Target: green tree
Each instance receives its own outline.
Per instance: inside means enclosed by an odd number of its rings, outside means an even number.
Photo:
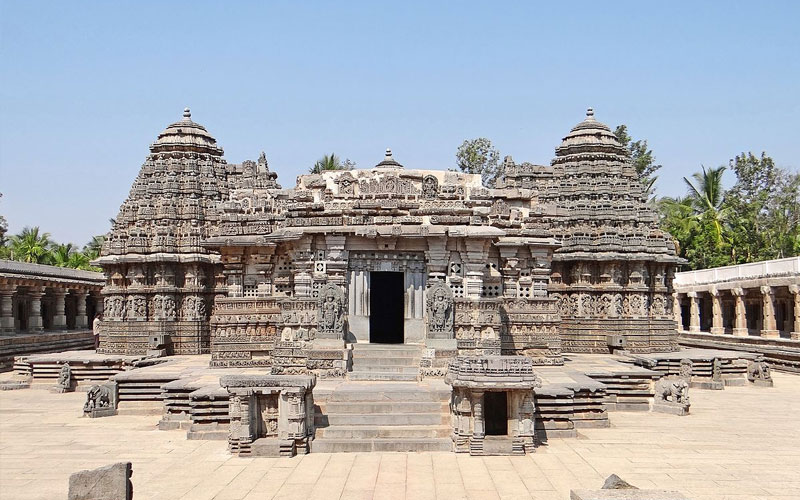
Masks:
[[[97,259],[100,255],[103,245],[105,241],[106,237],[105,235],[97,235],[92,238],[83,248],[83,254],[85,254],[89,260]]]
[[[20,234],[10,237],[11,256],[15,260],[33,263],[46,263],[49,259],[50,248],[52,244],[49,233],[40,233],[40,229],[37,225],[36,227],[25,227]]]
[[[703,165],[702,172],[693,173],[694,183],[685,177],[683,179],[689,190],[689,196],[696,215],[703,218],[704,224],[713,232],[714,240],[721,245],[723,241],[723,224],[726,213],[723,203],[724,191],[722,183],[722,175],[727,167],[723,166],[706,170]]]
[[[750,152],[739,155],[729,162],[738,179],[725,198],[725,203],[732,214],[731,220],[733,247],[732,257],[735,263],[749,262],[797,255],[800,250],[800,222],[798,213],[800,209],[800,176],[788,172],[776,166],[772,158],[764,153],[759,157]]]
[[[493,147],[492,142],[486,138],[477,138],[472,140],[465,140],[457,150],[456,155],[457,166],[463,173],[477,174],[481,174],[482,184],[487,187],[494,187],[496,181],[499,173],[499,167],[500,153],[497,149]]]
[[[49,261],[46,263],[60,267],[73,267],[69,265],[71,257],[76,253],[76,249],[72,243],[65,244],[54,244],[51,249],[49,255]]]
[[[332,153],[331,155],[325,155],[317,161],[309,171],[312,174],[318,174],[324,171],[343,170],[350,170],[355,167],[355,163],[347,159],[343,162],[340,161],[339,157]]]
[[[10,249],[8,245],[7,231],[8,229],[7,221],[4,216],[0,215],[0,258],[5,259],[10,258]],[[2,193],[0,193],[0,198],[2,198]]]
[[[692,199],[688,196],[676,198],[664,197],[659,199],[657,203],[658,211],[660,219],[660,227],[671,235],[679,256],[686,258],[686,252],[691,246],[692,242],[698,231],[699,226],[697,218],[695,217]]]
[[[663,166],[655,163],[655,157],[651,149],[649,149],[647,140],[638,140],[634,141],[628,133],[627,126],[623,124],[615,128],[614,134],[619,142],[628,149],[631,161],[644,187],[645,193],[648,199],[655,204],[655,183],[658,177],[655,173]]]

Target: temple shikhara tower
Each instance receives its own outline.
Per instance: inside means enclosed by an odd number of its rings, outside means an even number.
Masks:
[[[211,353],[211,367],[267,367],[275,374],[315,374],[338,378],[354,370],[351,344],[405,344],[425,347],[419,366],[421,376],[442,376],[449,360],[457,356],[522,355],[536,365],[562,365],[564,352],[605,353],[620,347],[636,354],[676,350],[676,326],[672,309],[672,280],[679,261],[668,235],[661,232],[626,151],[607,126],[595,120],[592,110],[562,141],[550,166],[518,163],[506,156],[496,188],[483,187],[480,176],[440,170],[417,170],[401,164],[389,149],[372,169],[331,171],[299,176],[293,189],[281,189],[262,152],[259,160],[227,165],[214,138],[185,111],[183,120],[168,126],[153,144],[98,260],[107,277],[100,352],[139,354],[158,347],[176,354]]]

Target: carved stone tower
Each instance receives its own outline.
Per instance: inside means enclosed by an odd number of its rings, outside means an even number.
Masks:
[[[200,245],[203,240],[214,234],[219,224],[218,202],[228,197],[227,166],[221,149],[204,127],[191,120],[191,112],[186,108],[181,121],[169,125],[150,147],[150,151],[117,217],[97,262],[108,278],[104,291],[104,312],[101,325],[100,352],[109,353],[142,354],[162,343],[174,354],[198,354],[209,351],[209,316],[216,286],[225,287],[224,279],[220,273],[219,256]]]
[[[559,300],[564,351],[573,352],[608,352],[615,336],[621,336],[626,349],[635,352],[669,351],[676,349],[676,331],[670,295],[675,267],[681,262],[668,235],[658,229],[655,211],[648,205],[646,194],[624,146],[620,144],[608,126],[596,121],[591,107],[584,120],[573,128],[556,150],[556,156],[552,161],[553,176],[540,191],[543,202],[553,204],[566,211],[566,216],[554,221],[553,236],[563,244],[554,254],[550,290]]]

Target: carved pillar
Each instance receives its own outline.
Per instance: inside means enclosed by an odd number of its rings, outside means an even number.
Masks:
[[[65,298],[67,291],[62,289],[56,289],[52,292],[54,299],[54,303],[55,309],[53,319],[53,329],[66,329],[67,323],[66,324],[65,302]]]
[[[793,297],[793,325],[791,333],[790,332],[791,339],[800,340],[800,285],[790,285],[789,290]]]
[[[30,300],[30,309],[28,321],[28,327],[31,332],[43,331],[43,323],[41,305],[41,299],[44,295],[44,290],[40,287],[31,287],[28,293]]]
[[[709,291],[712,302],[712,324],[710,332],[712,334],[724,334],[721,300],[719,291],[715,288],[713,288]]]
[[[84,290],[75,290],[74,293],[77,305],[76,309],[75,326],[76,329],[83,329],[88,327],[88,323],[86,303],[88,292]]]
[[[13,332],[15,329],[15,325],[13,311],[13,297],[16,291],[14,285],[4,285],[0,290],[0,332]]]
[[[688,292],[687,295],[690,299],[690,317],[689,332],[700,332],[700,324],[699,301],[697,292]]]
[[[731,290],[731,292],[735,299],[735,313],[734,324],[732,332],[734,336],[747,336],[748,334],[746,314],[746,310],[743,297],[746,293],[743,288],[735,288]]]
[[[482,440],[485,436],[485,430],[483,402],[484,391],[480,390],[471,390],[471,397],[473,412],[473,439]]]
[[[763,286],[759,288],[762,295],[762,329],[760,333],[760,337],[777,338],[780,336],[777,328],[774,305],[774,293],[771,286]]]
[[[672,293],[673,303],[673,310],[674,318],[676,322],[678,331],[682,331],[683,329],[682,311],[680,299],[680,294],[676,292]]]

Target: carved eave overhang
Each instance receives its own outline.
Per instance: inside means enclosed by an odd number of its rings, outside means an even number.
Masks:
[[[203,246],[210,249],[218,249],[224,247],[251,247],[255,246],[266,247],[275,247],[279,241],[284,241],[298,238],[281,238],[280,230],[266,235],[247,235],[225,236],[220,236],[209,238],[203,241]]]
[[[227,375],[221,376],[219,380],[220,386],[228,389],[243,388],[254,388],[252,389],[266,388],[273,389],[278,388],[289,389],[294,388],[306,390],[313,388],[316,382],[316,377],[314,374],[304,375],[244,375]]]
[[[188,253],[166,253],[136,254],[131,253],[120,255],[107,255],[91,261],[91,264],[95,266],[101,266],[131,263],[156,263],[160,262],[169,263],[200,263],[217,264],[221,263],[221,257],[216,254]]]
[[[519,237],[506,236],[500,238],[494,245],[498,247],[517,247],[524,246],[541,247],[558,248],[561,246],[561,242],[554,238]]]
[[[522,356],[483,356],[479,357],[460,357],[450,362],[445,382],[454,387],[460,387],[476,389],[499,389],[530,390],[541,386],[541,378],[533,371],[532,359]]]
[[[552,256],[554,261],[585,261],[589,260],[602,261],[646,261],[662,263],[683,264],[687,263],[686,259],[674,255],[643,252],[596,252],[578,251],[559,253],[561,251],[556,249],[556,253]]]

